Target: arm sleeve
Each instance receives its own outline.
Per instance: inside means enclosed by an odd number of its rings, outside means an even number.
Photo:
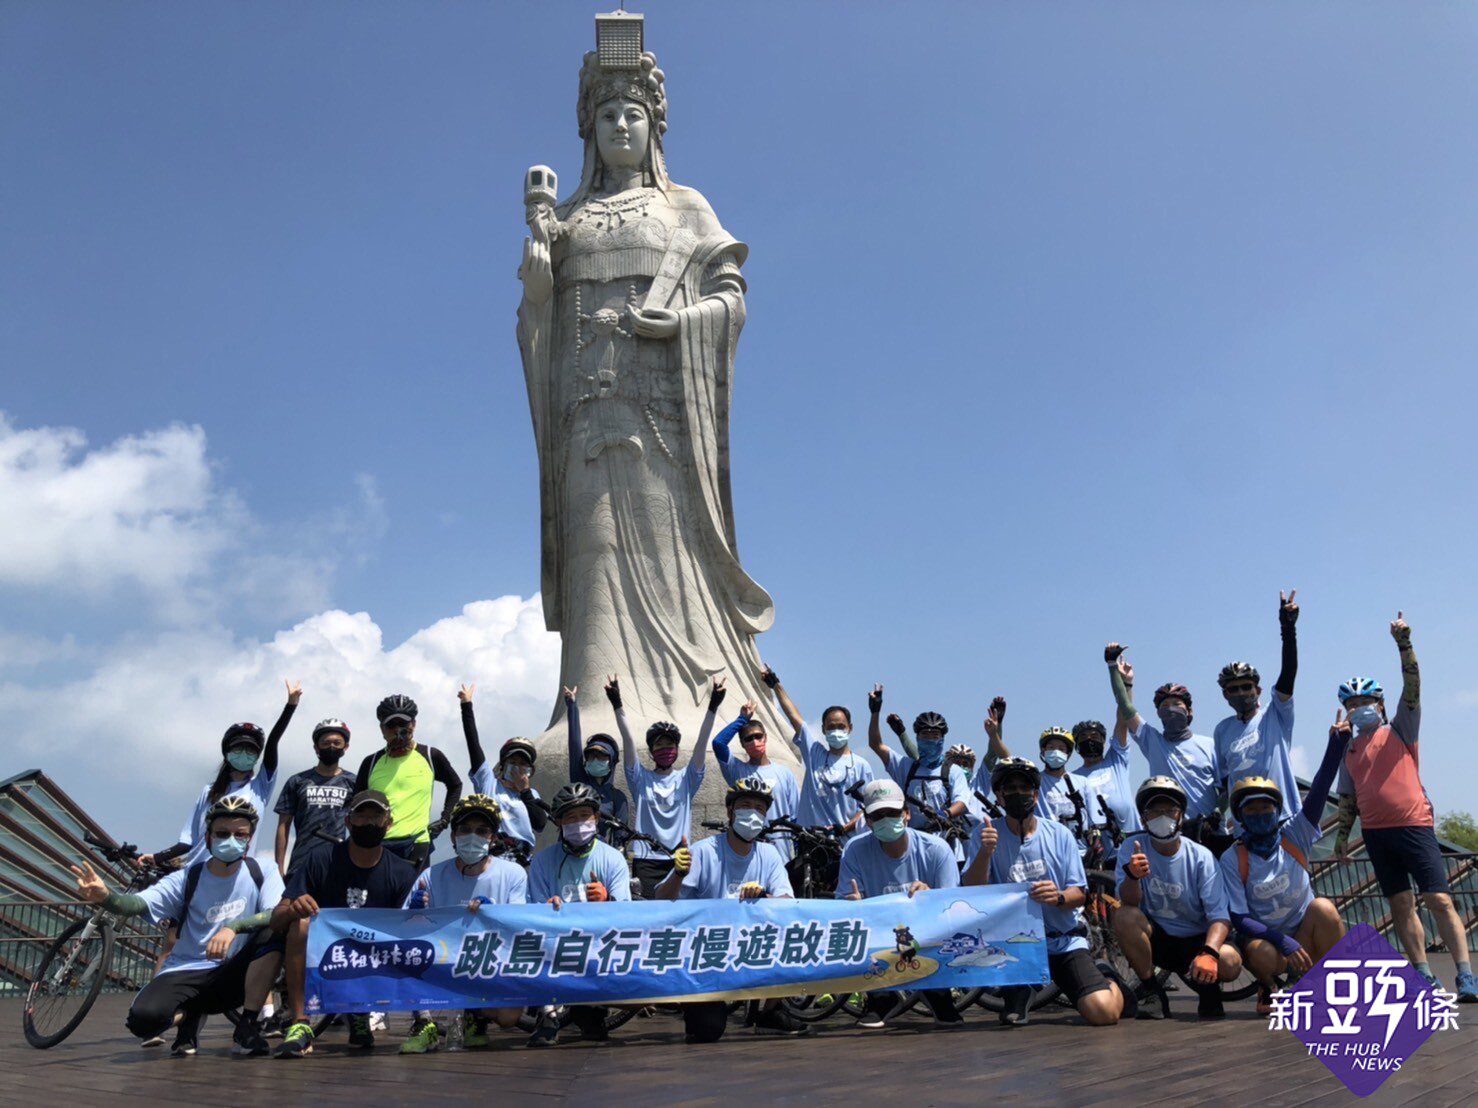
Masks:
[[[128,917],[142,915],[149,911],[149,904],[143,897],[133,894],[110,892],[102,903],[102,907],[116,915]]]
[[[571,701],[566,705],[568,765],[571,782],[591,784],[588,775],[584,771],[583,738],[581,733],[579,709],[577,701]]]
[[[711,709],[705,716],[694,750],[684,773],[689,789],[696,794],[705,776],[708,748],[715,718],[715,713]]]
[[[900,743],[906,755],[911,758],[917,761],[919,757],[919,750],[916,736],[907,730],[905,730],[904,734],[899,737]]]
[[[1337,735],[1331,735],[1321,763],[1312,780],[1302,808],[1303,817],[1316,828],[1320,826],[1323,812],[1329,792],[1342,761],[1346,745]]]
[[[1298,663],[1296,629],[1294,624],[1281,625],[1282,644],[1280,672],[1273,689],[1287,698],[1292,698]]]
[[[520,794],[520,799],[524,804],[527,811],[532,829],[536,833],[542,832],[547,824],[548,817],[543,807],[535,802],[538,798],[537,792],[531,788]]]
[[[637,783],[638,774],[636,772],[640,765],[635,744],[630,731],[630,727],[623,707],[617,707],[614,712],[623,747],[624,772],[629,790],[634,796],[638,790]]]
[[[443,820],[450,820],[451,813],[462,794],[463,788],[462,780],[444,754],[437,748],[429,746],[428,750],[435,780],[443,784],[445,788],[445,799],[441,815]]]
[[[144,890],[141,894],[123,897],[131,907],[143,907],[138,911],[128,913],[145,915],[154,923],[159,923],[166,919],[178,919],[183,903],[184,886],[188,869],[178,869],[160,881]]]
[[[278,763],[278,745],[295,712],[296,705],[288,701],[284,706],[283,710],[267,737],[262,759],[262,771],[270,775],[275,774]]]
[[[746,721],[741,715],[723,728],[712,740],[712,747],[715,758],[721,767],[730,763],[732,757],[729,745],[731,741],[742,729]]]
[[[467,745],[470,771],[474,772],[487,762],[481,745],[472,701],[461,702],[461,719],[464,737]]]
[[[1132,701],[1130,691],[1116,665],[1110,664],[1109,669],[1111,687],[1117,706],[1118,718],[1126,722],[1135,718],[1138,713]]]
[[[1262,939],[1273,944],[1285,958],[1298,949],[1300,945],[1297,941],[1274,928],[1265,925],[1246,912],[1240,911],[1233,907],[1231,917],[1231,922],[1234,928],[1247,939]]]
[[[272,910],[265,910],[229,921],[224,926],[237,933],[250,932],[255,931],[267,926],[271,922]]]

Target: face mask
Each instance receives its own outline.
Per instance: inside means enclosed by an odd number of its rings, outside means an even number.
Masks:
[[[1186,708],[1175,706],[1167,706],[1160,708],[1158,714],[1162,724],[1163,733],[1167,740],[1177,742],[1188,736],[1190,727],[1191,715]]]
[[[1272,843],[1280,824],[1279,813],[1275,812],[1251,814],[1244,816],[1241,821],[1243,827],[1246,832],[1250,843],[1255,844],[1262,842]]]
[[[1168,816],[1158,816],[1147,821],[1147,829],[1153,838],[1163,841],[1168,841],[1177,838],[1179,833],[1179,822],[1176,818]]]
[[[469,866],[476,864],[488,856],[491,844],[489,840],[474,834],[466,834],[453,837],[453,844],[456,855],[461,862]]]
[[[653,752],[653,759],[657,769],[668,770],[675,764],[678,754],[677,748],[672,747],[664,747]]]
[[[1364,705],[1349,712],[1349,722],[1356,731],[1363,733],[1373,730],[1381,725],[1381,717],[1379,709],[1374,705]]]
[[[381,844],[385,837],[387,828],[369,823],[368,825],[350,825],[349,830],[351,841],[357,846],[364,848],[372,848]]]
[[[944,745],[943,740],[919,740],[918,745],[921,762],[929,766],[937,766],[942,762]]]
[[[1255,710],[1258,705],[1258,695],[1251,693],[1244,693],[1229,697],[1229,704],[1238,715],[1248,714]]]
[[[834,751],[840,750],[848,745],[850,737],[850,732],[843,730],[833,730],[825,732],[825,740],[829,748]]]
[[[563,825],[559,828],[561,836],[565,843],[577,850],[583,850],[595,838],[597,830],[597,820],[593,818]]]
[[[413,738],[411,731],[407,730],[394,732],[387,738],[387,745],[390,750],[396,752],[403,752],[409,749],[412,744]]]
[[[257,754],[251,751],[241,750],[233,750],[227,754],[227,761],[231,768],[238,771],[249,772],[256,766],[258,759]]]
[[[1057,749],[1051,749],[1042,753],[1042,758],[1044,765],[1051,769],[1061,769],[1067,764],[1068,756],[1065,752]]]
[[[227,864],[236,862],[244,855],[248,847],[248,842],[232,836],[225,839],[212,838],[209,849],[211,854],[215,859]]]
[[[764,814],[754,809],[744,809],[737,812],[732,819],[731,826],[736,835],[745,841],[753,841],[764,829],[767,822]]]
[[[1095,762],[1101,759],[1104,754],[1104,747],[1095,743],[1084,743],[1079,747],[1079,751],[1085,762]]]
[[[896,841],[904,834],[905,824],[902,816],[881,818],[871,825],[872,832],[879,841],[889,843]]]
[[[607,760],[591,758],[585,761],[584,766],[585,771],[588,776],[599,779],[606,777],[610,772],[610,764]]]
[[[1000,798],[1002,807],[1007,815],[1017,820],[1022,820],[1035,809],[1035,801],[1032,795],[1028,794],[1014,794]]]
[[[332,766],[338,764],[345,752],[337,748],[318,750],[319,760],[321,764]]]

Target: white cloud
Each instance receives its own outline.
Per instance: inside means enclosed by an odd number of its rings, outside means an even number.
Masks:
[[[218,739],[230,722],[249,718],[270,729],[284,701],[283,678],[302,681],[304,697],[283,744],[283,776],[310,765],[309,734],[316,720],[333,715],[346,720],[354,734],[350,764],[379,743],[373,708],[389,692],[403,692],[416,699],[421,709],[417,737],[446,749],[457,765],[466,765],[456,694],[460,682],[476,681],[479,728],[489,750],[509,734],[542,731],[558,690],[559,639],[544,629],[541,598],[505,597],[474,602],[386,650],[381,631],[369,614],[329,609],[263,641],[241,639],[220,628],[170,631],[116,647],[82,679],[46,688],[0,683],[0,718],[6,719],[11,753],[44,766],[67,789],[79,792],[113,832],[139,838],[146,830],[167,838],[220,761]]]

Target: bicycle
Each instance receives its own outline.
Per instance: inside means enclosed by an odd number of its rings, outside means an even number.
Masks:
[[[48,1049],[67,1039],[83,1021],[95,1002],[109,974],[115,946],[117,919],[99,904],[90,916],[74,921],[59,934],[43,956],[27,993],[23,1013],[23,1027],[26,1040],[35,1049]],[[131,867],[135,872],[123,892],[131,895],[149,887],[173,871],[169,863],[189,848],[182,846],[156,855],[153,866],[138,866],[139,849],[125,842],[114,848],[86,831],[83,840],[112,865]]]

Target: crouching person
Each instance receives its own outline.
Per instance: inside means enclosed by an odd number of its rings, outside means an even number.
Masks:
[[[155,923],[168,919],[178,920],[178,939],[156,975],[137,995],[127,1015],[127,1029],[144,1041],[175,1028],[174,1054],[181,1057],[197,1053],[199,1028],[205,1016],[242,1008],[232,1048],[234,1056],[266,1055],[270,1051],[256,1019],[282,964],[282,937],[268,928],[272,908],[281,897],[283,885],[276,867],[247,856],[260,817],[252,802],[240,794],[222,796],[208,810],[205,821],[209,858],[168,876],[138,894],[114,894],[88,863],[70,868],[77,878],[79,899],[102,905],[118,916],[143,916]]]
[[[1049,971],[1054,981],[1090,1026],[1108,1026],[1135,1015],[1133,993],[1106,965],[1095,963],[1088,950],[1087,929],[1080,910],[1087,898],[1087,881],[1078,844],[1071,830],[1060,822],[1037,816],[1042,771],[1027,759],[1005,758],[998,761],[991,773],[991,786],[1006,815],[983,823],[969,849],[973,855],[962,876],[962,885],[1028,882],[1031,899],[1040,904],[1045,927]],[[999,1021],[1009,1026],[1026,1024],[1032,987],[1018,986],[1003,990],[1004,1005]]]
[[[451,812],[450,826],[455,857],[436,864],[420,874],[404,905],[410,909],[439,908],[463,904],[473,913],[484,904],[498,905],[527,903],[527,875],[519,865],[490,853],[492,845],[501,828],[502,812],[499,800],[486,794],[473,794],[460,799]],[[515,1026],[524,1009],[518,1007],[469,1010],[456,1017],[463,1020],[463,1045],[469,1048],[488,1046],[487,1028],[491,1020],[506,1030]],[[439,1030],[428,1012],[416,1012],[410,1038],[399,1047],[402,1054],[420,1054],[437,1049]]]

